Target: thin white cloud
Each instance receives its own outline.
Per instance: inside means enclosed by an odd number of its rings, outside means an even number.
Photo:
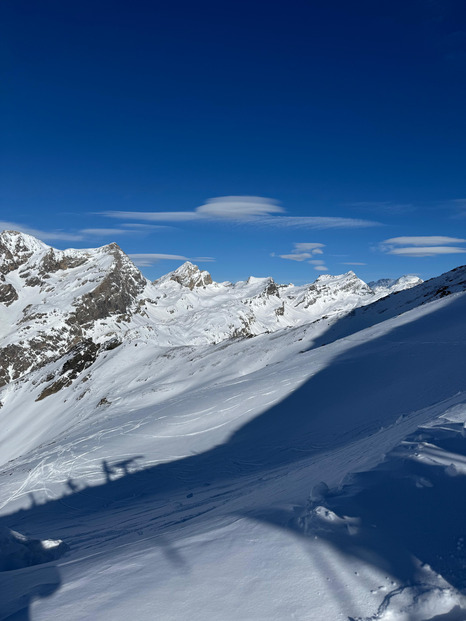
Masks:
[[[110,218],[151,222],[227,221],[283,228],[332,229],[363,228],[381,225],[380,223],[367,220],[352,218],[313,216],[290,216],[282,215],[285,211],[276,200],[257,196],[227,196],[210,199],[193,211],[164,212],[118,211],[110,211],[100,212],[100,214]]]
[[[168,225],[157,225],[145,223],[123,223],[122,226],[126,228],[146,230],[163,230],[172,229],[175,228]]]
[[[189,259],[182,255],[176,255],[160,253],[133,253],[128,255],[137,267],[148,267],[154,265],[162,260],[177,260],[186,261]]]
[[[301,252],[312,251],[315,253],[321,253],[321,248],[325,247],[325,245],[321,243],[294,243],[294,250],[297,252]]]
[[[288,254],[278,255],[281,259],[291,260],[300,262],[305,261],[314,266],[314,269],[321,271],[328,271],[328,269],[325,265],[325,261],[321,259],[313,259],[312,257],[316,255],[322,255],[325,244],[314,242],[300,242],[298,243],[294,243],[292,253]],[[276,256],[273,252],[271,256]]]
[[[367,265],[367,263],[361,262],[341,262],[342,265],[355,266],[362,266]]]
[[[81,229],[80,232],[85,235],[105,236],[109,235],[120,234],[134,234],[135,231],[118,228],[90,228],[86,229]]]
[[[194,257],[190,259],[191,261],[203,263],[201,262],[215,262],[216,260],[215,258],[211,257]]]
[[[404,236],[402,237],[397,237],[388,239],[383,242],[384,244],[400,246],[405,246],[409,245],[418,246],[424,246],[428,245],[433,246],[442,246],[450,244],[465,243],[466,239],[460,238],[456,238],[445,236]]]
[[[208,201],[196,209],[196,213],[210,217],[220,218],[241,219],[268,215],[272,213],[284,213],[285,210],[280,206],[276,200],[254,196],[225,196],[206,200]]]
[[[302,242],[298,243],[294,243],[292,253],[288,254],[278,255],[281,259],[291,260],[300,262],[309,259],[314,255],[319,255],[323,254],[322,248],[324,248],[325,244],[313,242]],[[273,252],[271,256],[276,256]],[[324,263],[321,260],[320,263]]]
[[[309,216],[279,216],[275,217],[265,217],[255,220],[261,225],[284,228],[293,228],[321,230],[328,229],[345,229],[364,228],[376,226],[381,226],[381,223],[367,220],[351,218],[331,217]]]
[[[310,253],[304,252],[306,253],[294,253],[290,254],[278,255],[280,258],[300,262],[310,258],[313,255]]]
[[[413,257],[427,257],[446,254],[466,253],[466,248],[450,246],[432,246],[428,247],[416,246],[410,247],[392,248],[385,251],[389,254]]]
[[[128,255],[137,267],[149,267],[154,265],[163,260],[182,261],[209,262],[214,262],[216,258],[210,257],[198,257],[190,258],[183,255],[168,254],[162,253],[132,253]]]
[[[31,235],[43,241],[52,241],[56,240],[71,241],[82,241],[84,238],[82,234],[77,234],[67,233],[60,230],[44,231],[30,227],[29,226],[7,221],[0,221],[0,230],[13,230]]]
[[[132,219],[146,221],[182,221],[199,220],[199,215],[195,212],[150,212],[128,211],[107,211],[103,212],[99,212],[99,215],[103,215],[107,217],[118,219]]]
[[[466,248],[452,245],[466,243],[466,239],[446,236],[404,236],[387,239],[379,245],[379,249],[387,254],[410,257],[428,257],[449,254],[466,253]]]

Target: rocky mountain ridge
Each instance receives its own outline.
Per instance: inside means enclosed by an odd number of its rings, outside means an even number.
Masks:
[[[313,283],[303,286],[279,285],[271,278],[250,277],[247,281],[215,283],[209,273],[188,262],[152,283],[146,279],[121,249],[115,243],[96,249],[59,251],[28,235],[6,230],[0,236],[0,352],[2,363],[0,370],[0,386],[22,377],[28,373],[64,356],[76,362],[63,372],[68,380],[94,362],[100,352],[117,345],[126,339],[157,343],[160,347],[183,347],[219,343],[228,339],[250,337],[325,319],[334,320],[359,306],[369,304],[384,295],[393,284],[373,290],[352,272],[336,276],[322,275]],[[417,282],[407,279],[404,284],[407,288]],[[404,286],[400,278],[396,287]]]

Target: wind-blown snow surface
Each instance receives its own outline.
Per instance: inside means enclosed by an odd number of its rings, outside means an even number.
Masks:
[[[465,267],[352,312],[338,320],[324,319],[244,339],[177,346],[162,345],[131,331],[118,347],[101,351],[92,365],[78,374],[71,384],[37,402],[44,388],[44,378],[59,373],[64,360],[56,360],[1,389],[1,526],[19,532],[31,541],[62,540],[70,549],[61,559],[0,572],[0,619],[26,608],[34,620],[77,619],[250,620],[395,619],[405,621],[466,618],[465,467],[466,378]]]

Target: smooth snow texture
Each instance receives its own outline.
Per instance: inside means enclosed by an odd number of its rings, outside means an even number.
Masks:
[[[250,338],[198,343],[188,341],[190,320],[183,325],[183,345],[173,346],[149,337],[141,317],[140,326],[131,326],[117,348],[100,351],[95,361],[64,388],[36,402],[50,376],[59,377],[64,360],[54,360],[1,389],[1,526],[21,533],[30,540],[63,540],[71,549],[58,560],[0,573],[0,620],[23,608],[35,620],[128,619],[263,621],[339,619],[421,621],[466,618],[466,548],[463,519],[465,513],[466,413],[466,300],[464,268],[343,315],[301,324]],[[267,284],[254,279],[239,285],[202,285],[196,302],[221,321],[223,302],[210,307],[209,287],[225,296],[239,286],[242,299],[255,299]],[[195,294],[169,278],[158,285],[167,295],[163,304]],[[185,306],[180,316],[191,316]],[[323,278],[321,291],[331,280]]]

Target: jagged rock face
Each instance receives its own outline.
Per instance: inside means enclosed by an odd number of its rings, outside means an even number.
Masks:
[[[18,294],[16,290],[12,284],[8,283],[9,284],[0,284],[0,303],[5,304],[3,305],[9,306],[13,302],[18,299]]]
[[[136,338],[155,343],[160,347],[194,346],[220,342],[232,338],[246,338],[292,326],[324,319],[332,321],[356,307],[372,302],[378,296],[352,272],[338,276],[321,276],[312,284],[299,287],[292,285],[277,285],[272,278],[253,278],[235,284],[214,282],[209,273],[188,262],[153,283],[148,282],[130,260],[116,244],[88,250],[56,250],[30,236],[11,231],[0,233],[0,355],[2,362],[0,369],[0,386],[65,357],[74,361],[72,371],[63,362],[60,372],[47,381],[40,395],[41,400],[69,385],[90,365],[94,364],[109,343]]]
[[[87,293],[74,303],[75,308],[69,319],[69,323],[84,326],[93,321],[106,318],[112,315],[119,315],[126,316],[134,305],[138,295],[142,293],[148,282],[116,244],[111,244],[108,251],[114,258],[111,270],[106,274],[101,282],[91,291]]]
[[[49,247],[30,236],[15,232],[5,232],[0,235],[0,271],[4,281],[0,286],[0,303],[11,308],[9,321],[5,321],[0,350],[2,364],[0,368],[0,386],[59,358],[78,344],[93,336],[97,323],[110,318],[114,321],[123,321],[137,310],[137,298],[147,285],[147,281],[115,243],[101,249],[60,251]],[[16,289],[11,282],[5,282],[11,278],[24,282],[23,288]],[[111,337],[112,329],[100,331],[100,341]]]
[[[181,267],[176,270],[171,274],[170,279],[191,290],[192,290],[196,287],[201,287],[209,285],[213,283],[211,275],[206,271],[201,271],[198,266],[194,265],[188,261],[184,263]]]
[[[17,269],[22,265],[27,262],[29,258],[37,252],[42,250],[47,247],[38,240],[29,236],[25,236],[15,231],[4,231],[0,237],[0,277],[4,282],[6,274]]]
[[[305,309],[315,304],[320,303],[324,300],[336,302],[339,298],[345,303],[351,298],[357,300],[359,298],[370,298],[374,296],[373,292],[368,285],[358,278],[354,272],[350,271],[348,273],[338,276],[325,275],[319,276],[313,284],[309,285],[307,289],[298,301],[298,305],[303,304]]]

